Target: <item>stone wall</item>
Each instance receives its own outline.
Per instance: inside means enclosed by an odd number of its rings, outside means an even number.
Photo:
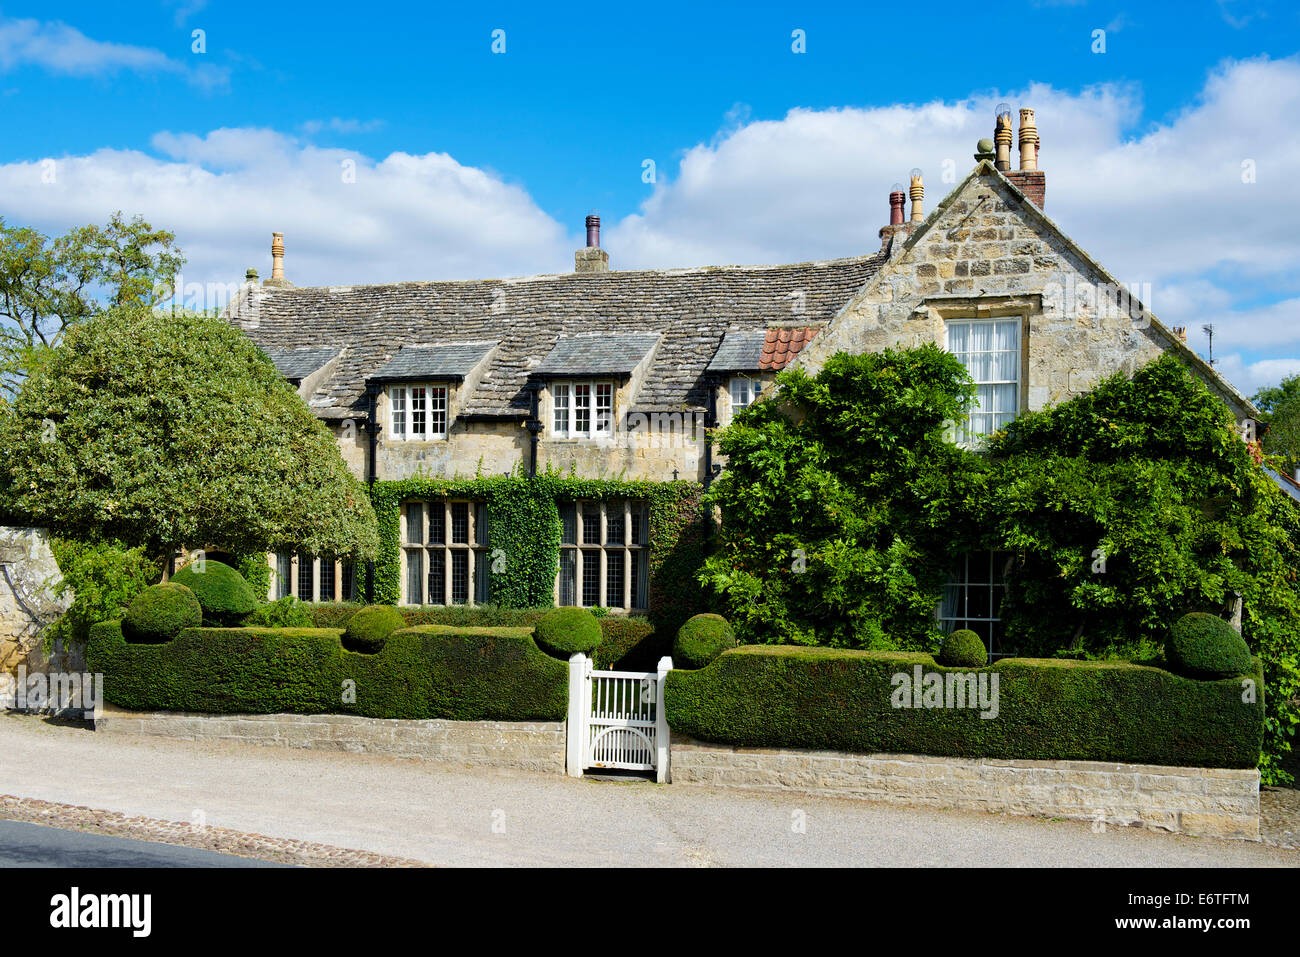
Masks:
[[[95,717],[95,731],[114,734],[164,737],[195,741],[212,740],[259,746],[273,746],[382,755],[392,757],[467,764],[560,774],[565,773],[565,724],[561,722],[514,722],[376,719],[344,715],[300,715],[290,714],[218,716],[175,712],[130,712],[108,707]]]
[[[1191,835],[1259,840],[1259,775],[1257,770],[1186,768],[1078,761],[1041,761],[950,758],[894,754],[869,755],[787,749],[738,748],[702,743],[674,735],[671,747],[671,782],[769,791],[786,790],[828,797],[857,798],[904,805],[1046,816],[1125,826],[1133,825]]]
[[[72,595],[56,596],[54,590],[62,579],[49,544],[49,536],[43,529],[19,527],[0,527],[0,674],[16,674],[19,665],[25,665],[29,672],[47,671],[52,666],[59,667],[59,659],[69,651],[59,648],[48,653],[42,648],[41,632],[69,607]],[[74,661],[67,670],[81,670]]]
[[[1019,197],[992,169],[976,169],[908,240],[906,230],[894,236],[890,260],[819,336],[800,352],[794,363],[813,373],[836,351],[861,353],[933,343],[945,348],[945,320],[959,318],[1021,317],[1022,325],[1021,409],[1037,410],[1087,392],[1103,377],[1118,371],[1129,373],[1166,351],[1174,351],[1206,377],[1201,361],[1151,314],[1151,276],[1110,277],[1039,211]],[[1210,381],[1240,421],[1248,415],[1242,400]],[[1136,291],[1138,302],[1125,301],[1120,292]]]

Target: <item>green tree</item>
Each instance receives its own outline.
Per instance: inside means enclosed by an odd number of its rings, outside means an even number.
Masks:
[[[1253,399],[1263,415],[1264,430],[1260,440],[1264,452],[1280,459],[1279,466],[1290,476],[1300,465],[1300,374],[1283,379],[1278,386],[1258,390]]]
[[[1300,533],[1300,512],[1254,462],[1226,406],[1176,358],[1164,355],[1129,377],[1117,373],[1088,393],[1046,410],[1024,413],[989,444],[994,469],[976,510],[979,522],[1016,559],[1003,607],[1008,643],[1024,654],[1049,655],[1063,650],[1077,656],[1147,658],[1158,655],[1171,626],[1186,612],[1203,611],[1226,616],[1241,596],[1243,638],[1264,663],[1266,683],[1266,744],[1261,769],[1270,784],[1287,779],[1278,767],[1300,715],[1293,703],[1300,689]]]
[[[951,422],[959,418],[974,390],[962,364],[948,353],[930,344],[915,350],[832,356],[814,378],[797,369],[780,374],[780,396],[742,412],[718,438],[729,463],[707,498],[722,511],[718,550],[706,563],[700,579],[721,597],[742,641],[809,644],[864,648],[937,648],[934,614],[948,565],[947,549],[955,537],[973,534],[961,508],[981,471],[980,459],[945,440]]]
[[[957,359],[929,345],[916,350],[833,356],[815,377],[794,369],[780,375],[778,396],[742,412],[718,439],[729,464],[708,497],[723,513],[718,550],[706,563],[700,579],[721,598],[741,640],[871,648],[935,649],[934,611],[953,558],[983,549],[1008,553],[1012,561],[1001,612],[1005,647],[1027,655],[1156,660],[1172,623],[1190,610],[1227,614],[1241,595],[1244,639],[1266,667],[1266,738],[1261,770],[1269,784],[1287,780],[1279,765],[1298,721],[1295,702],[1300,686],[1300,511],[1256,466],[1225,405],[1175,357],[1162,357],[1130,377],[1114,375],[1089,393],[1042,411],[1026,412],[975,453],[947,442],[948,423],[960,417],[971,387]]]
[[[69,326],[107,308],[131,305],[154,306],[165,296],[159,290],[169,288],[184,262],[172,232],[156,229],[139,217],[126,220],[116,211],[105,226],[82,226],[52,240],[30,227],[8,227],[0,220],[0,400],[11,400],[22,380],[61,339]]]
[[[150,559],[164,560],[180,547],[220,547],[240,554],[289,547],[356,557],[372,557],[377,541],[374,514],[363,486],[350,474],[328,429],[314,416],[266,356],[245,336],[222,319],[194,313],[161,314],[136,305],[101,312],[67,328],[63,340],[25,382],[3,424],[5,497],[15,511],[63,536],[88,541],[115,540],[144,547]]]

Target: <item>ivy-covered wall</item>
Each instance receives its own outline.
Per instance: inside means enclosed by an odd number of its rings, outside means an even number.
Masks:
[[[487,503],[491,549],[503,553],[504,570],[489,574],[489,592],[492,603],[511,609],[552,605],[561,543],[560,505],[580,501],[642,501],[648,504],[649,540],[649,613],[658,633],[672,635],[683,620],[704,609],[703,593],[695,577],[704,560],[709,538],[700,500],[704,489],[698,483],[582,479],[558,473],[544,473],[534,477],[498,476],[451,480],[422,478],[375,482],[371,490],[379,529],[379,551],[375,566],[375,601],[396,605],[401,593],[400,517],[403,502],[460,499]]]

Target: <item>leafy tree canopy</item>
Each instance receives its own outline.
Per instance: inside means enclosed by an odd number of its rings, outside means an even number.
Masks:
[[[90,541],[115,540],[146,547],[148,555],[161,558],[179,547],[219,547],[243,554],[287,547],[358,557],[373,556],[377,540],[374,514],[363,486],[350,474],[328,429],[310,411],[269,360],[247,337],[220,318],[190,313],[158,313],[137,305],[112,308],[73,325],[19,392],[10,415],[0,418],[7,459],[0,471],[12,509],[62,536]]]
[[[161,300],[160,288],[169,288],[184,262],[172,232],[156,229],[139,217],[127,220],[117,211],[105,226],[85,225],[52,240],[30,227],[8,227],[0,220],[0,401],[11,400],[25,376],[40,362],[46,350],[58,344],[67,327],[104,309],[129,305],[154,306]]]
[[[814,378],[797,369],[781,373],[778,401],[756,403],[720,434],[720,450],[729,464],[711,490],[709,500],[723,512],[718,551],[707,562],[701,579],[723,597],[742,640],[875,648],[938,647],[933,612],[948,567],[947,546],[980,471],[975,458],[944,439],[974,390],[962,364],[947,352],[929,344],[915,350],[832,356]]]
[[[1300,374],[1282,379],[1279,386],[1260,389],[1252,399],[1263,414],[1264,431],[1261,440],[1263,451],[1278,458],[1277,466],[1288,474],[1293,474],[1300,465]]]

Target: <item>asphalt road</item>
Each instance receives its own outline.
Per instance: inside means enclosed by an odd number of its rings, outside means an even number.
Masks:
[[[36,716],[0,715],[0,793],[183,822],[202,811],[208,825],[407,857],[441,865],[732,866],[1018,866],[1125,867],[1300,866],[1300,853],[1257,844],[1192,838],[1117,827],[1095,834],[1087,823],[887,806],[852,800],[586,779],[450,766],[361,755],[98,735],[80,728],[51,724]]]
[[[268,867],[281,866],[272,863],[192,848],[93,834],[22,822],[0,820],[0,869],[41,867],[60,868],[189,868]]]

